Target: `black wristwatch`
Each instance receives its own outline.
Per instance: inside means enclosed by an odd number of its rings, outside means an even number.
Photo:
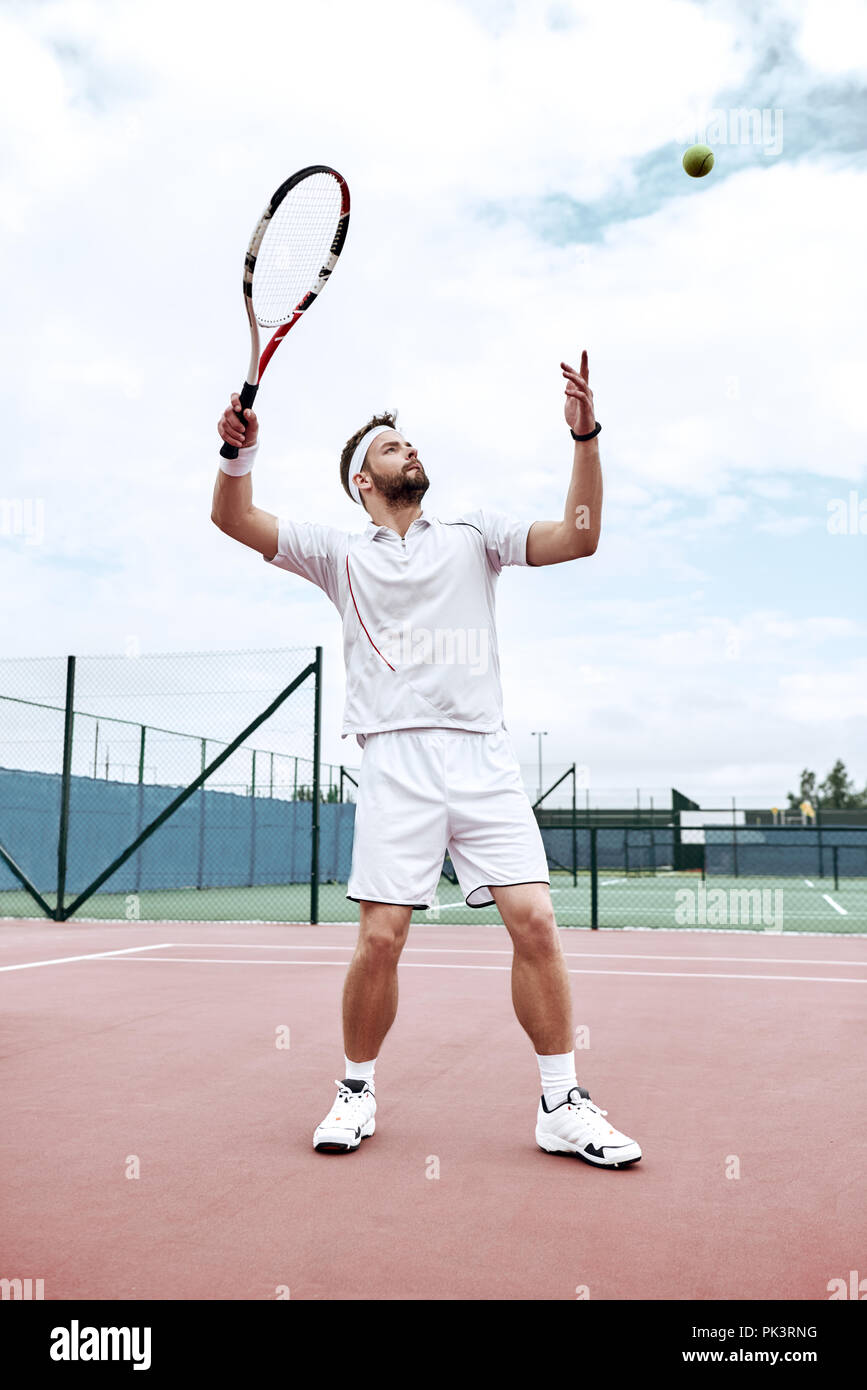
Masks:
[[[576,442],[586,442],[597,436],[601,431],[602,425],[597,420],[594,430],[588,434],[582,435],[577,435],[570,429],[570,433]]]

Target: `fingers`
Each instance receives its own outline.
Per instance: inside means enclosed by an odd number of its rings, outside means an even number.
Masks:
[[[565,394],[570,395],[579,396],[583,399],[590,401],[593,399],[593,393],[585,381],[581,377],[569,376]]]
[[[567,401],[565,408],[566,419],[572,429],[587,431],[594,417],[593,393],[589,386],[589,362],[587,350],[582,350],[580,367],[577,371],[574,366],[565,362],[560,364],[563,377],[566,381],[565,394]]]
[[[237,448],[244,447],[246,436],[245,429],[238,420],[233,411],[227,410],[220,419],[217,427],[219,436],[227,443]]]
[[[580,376],[585,382],[589,382],[589,359],[587,351],[582,349],[580,371]],[[561,361],[561,368],[565,374],[571,374],[577,377],[579,374],[573,366]]]
[[[244,418],[243,423],[238,417],[241,410],[241,403],[239,394],[234,392],[231,396],[231,405],[226,408],[217,425],[218,433],[224,441],[238,448],[244,447],[247,442],[248,432],[254,440],[258,431],[258,421],[254,412],[248,408],[243,413]]]
[[[575,399],[593,409],[593,394],[588,382],[589,373],[587,353],[585,349],[582,353],[580,373],[568,363],[561,362],[561,371],[567,382],[565,393],[568,398]]]

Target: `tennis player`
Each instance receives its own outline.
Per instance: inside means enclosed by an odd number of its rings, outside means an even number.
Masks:
[[[262,554],[268,563],[322,587],[342,616],[347,681],[343,736],[354,734],[363,747],[348,898],[360,903],[360,932],[343,992],[344,1074],[333,1106],[314,1134],[315,1150],[350,1153],[375,1131],[375,1064],[398,1007],[397,968],[414,910],[432,907],[447,849],[468,905],[475,907],[495,903],[513,943],[512,996],[516,1016],[534,1045],[542,1084],[534,1137],[543,1150],[577,1156],[600,1167],[621,1168],[641,1159],[639,1144],[614,1128],[577,1080],[569,981],[552,906],[545,850],[504,722],[495,625],[495,585],[503,565],[548,566],[588,557],[596,551],[601,525],[602,482],[587,351],[579,369],[560,363],[565,383],[565,418],[574,442],[572,468],[562,520],[523,522],[484,508],[448,521],[423,513],[421,504],[430,483],[416,447],[397,429],[394,415],[374,416],[343,448],[339,473],[345,491],[367,516],[360,533],[275,516],[253,505],[250,473],[258,447],[258,419],[249,408],[240,421],[237,394],[217,424],[220,438],[240,449],[237,460],[221,460],[211,518],[224,533]]]

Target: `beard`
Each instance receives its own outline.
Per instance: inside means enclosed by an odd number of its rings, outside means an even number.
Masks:
[[[419,464],[418,471],[403,471],[396,475],[391,474],[385,475],[375,472],[368,464],[365,469],[381,497],[391,506],[399,506],[417,504],[422,499],[429,487],[430,483],[423,466]]]

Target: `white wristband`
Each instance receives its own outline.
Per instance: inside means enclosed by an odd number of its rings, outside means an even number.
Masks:
[[[248,474],[252,469],[258,447],[258,442],[252,446],[241,448],[236,459],[225,459],[220,457],[219,467],[222,472],[230,476],[238,477]]]

